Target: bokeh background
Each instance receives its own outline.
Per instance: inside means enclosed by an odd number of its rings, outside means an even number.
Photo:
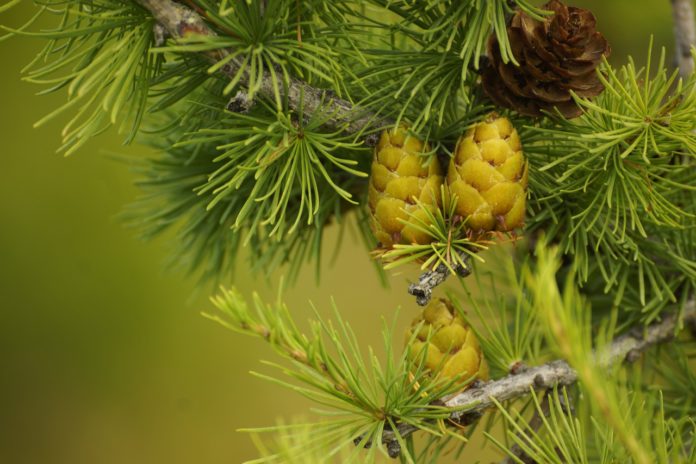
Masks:
[[[213,309],[207,298],[215,289],[199,287],[194,279],[166,269],[167,237],[145,244],[116,217],[138,195],[126,156],[116,160],[113,155],[146,156],[147,148],[123,145],[117,132],[105,133],[72,157],[56,156],[62,120],[34,130],[31,125],[65,99],[63,94],[36,97],[38,87],[20,80],[20,70],[36,53],[42,43],[32,38],[15,38],[0,45],[0,462],[16,464],[167,463],[235,463],[258,456],[249,437],[236,429],[272,425],[280,417],[288,419],[308,413],[308,401],[248,374],[250,370],[269,371],[258,362],[274,355],[263,342],[232,333],[199,315]],[[391,317],[400,305],[403,325],[417,310],[405,291],[405,282],[417,276],[416,268],[390,277],[391,288],[382,288],[358,238],[346,234],[334,261],[327,259],[318,285],[312,269],[304,269],[296,285],[286,291],[286,301],[301,320],[310,313],[309,301],[328,314],[332,295],[345,318],[355,327],[365,345],[380,345],[380,316]],[[599,26],[613,46],[612,62],[623,63],[630,52],[642,64],[651,33],[657,47],[666,47],[671,58],[673,43],[669,0],[577,0],[571,4],[591,8],[599,18]],[[280,274],[262,280],[248,275],[240,265],[236,284],[248,295],[255,290],[267,299],[274,297]],[[32,3],[28,0],[0,16],[0,25],[18,26],[33,13]],[[336,230],[329,230],[326,257],[331,256],[337,237]],[[471,451],[470,460],[495,458]]]

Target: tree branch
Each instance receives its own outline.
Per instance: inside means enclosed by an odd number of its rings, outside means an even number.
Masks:
[[[523,397],[529,394],[531,390],[545,390],[560,386],[568,386],[577,382],[577,372],[564,360],[556,360],[536,367],[530,367],[520,373],[478,385],[443,401],[445,406],[459,409],[450,415],[450,419],[457,422],[466,421],[467,417],[480,415],[484,411],[494,405],[493,399],[499,402]],[[595,355],[601,368],[624,361],[633,362],[639,359],[641,353],[652,346],[672,339],[681,324],[688,327],[696,322],[696,302],[692,299],[685,306],[682,321],[674,314],[667,315],[662,321],[645,327],[637,327],[625,334],[616,338],[605,350]],[[388,449],[396,451],[398,444],[394,431],[384,431],[382,438]],[[398,426],[398,432],[403,438],[419,429],[405,423]]]
[[[381,118],[376,114],[356,107],[349,101],[335,97],[332,91],[315,88],[300,80],[290,78],[287,88],[288,107],[296,111],[301,105],[305,113],[312,114],[320,109],[332,115],[327,124],[330,128],[339,129],[351,134],[357,134],[371,126],[377,127],[393,125],[394,121]],[[180,39],[189,34],[208,36],[217,35],[196,11],[172,0],[135,0],[142,6],[149,11],[157,22],[157,26],[154,32],[158,42],[163,42],[165,34],[174,39]],[[430,301],[433,289],[444,282],[451,272],[447,266],[439,265],[435,270],[426,272],[421,275],[418,282],[410,285],[407,292],[415,296],[419,305],[424,306]],[[240,90],[231,98],[225,108],[230,111],[245,113],[253,106],[253,101],[247,92]],[[233,59],[219,71],[232,79],[242,67],[238,59]],[[274,98],[274,87],[271,77],[264,76],[259,93],[268,98]],[[206,54],[211,61],[217,61],[229,55],[230,50],[217,50]],[[378,133],[368,133],[364,140],[367,146],[377,145]],[[457,265],[454,269],[459,276],[465,277],[472,273],[468,266]],[[245,71],[243,78],[239,81],[243,85],[248,84],[248,77]],[[471,258],[463,255],[464,262],[468,264]]]
[[[427,305],[431,298],[433,289],[443,283],[451,273],[450,268],[444,264],[440,264],[433,271],[427,271],[420,275],[418,282],[410,284],[408,288],[408,293],[416,297],[417,304],[423,306]],[[461,257],[467,266],[456,265],[453,270],[461,277],[468,277],[471,273],[470,262],[471,258],[467,253]]]
[[[291,77],[288,82],[286,95],[289,107],[296,111],[302,106],[305,113],[312,114],[320,110],[331,116],[326,125],[331,128],[341,130],[350,134],[358,134],[370,127],[387,126],[395,122],[381,118],[373,112],[357,107],[347,100],[336,97],[332,90],[316,88],[300,80]],[[173,39],[180,39],[189,34],[213,36],[217,35],[197,12],[172,0],[135,0],[150,12],[154,18],[167,32]],[[264,76],[259,93],[267,98],[274,99],[275,92],[272,79],[268,76]],[[241,64],[238,59],[234,59],[219,70],[230,78],[236,75],[241,68]],[[219,50],[207,55],[216,62],[229,54],[229,50]],[[366,136],[365,141],[366,145],[375,145],[379,136],[373,133]],[[243,86],[248,84],[248,77],[245,72],[240,82]]]
[[[696,24],[693,6],[693,0],[670,0],[672,5],[674,36],[675,36],[676,64],[679,68],[681,79],[686,79],[694,70],[694,61],[691,54],[691,47],[696,46]]]

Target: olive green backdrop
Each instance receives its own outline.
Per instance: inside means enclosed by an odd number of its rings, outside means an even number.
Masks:
[[[212,308],[207,299],[210,289],[197,290],[194,280],[165,269],[167,239],[144,244],[115,217],[137,194],[127,162],[111,159],[113,153],[141,156],[148,152],[140,146],[122,147],[119,136],[112,132],[100,137],[68,159],[54,153],[59,144],[60,121],[32,130],[32,124],[63,100],[64,95],[34,96],[39,87],[20,81],[20,70],[34,55],[41,43],[24,37],[0,44],[0,463],[77,463],[235,463],[257,456],[249,438],[236,428],[271,425],[281,416],[291,418],[307,411],[307,401],[247,374],[253,369],[269,372],[257,361],[274,355],[261,341],[234,334],[199,316]],[[309,299],[324,313],[329,311],[331,295],[366,344],[379,345],[380,315],[391,316],[400,304],[403,308],[401,320],[404,325],[417,310],[405,293],[405,281],[418,275],[414,268],[392,277],[391,290],[380,288],[367,255],[354,237],[346,235],[334,264],[327,263],[319,286],[314,281],[312,268],[305,271],[294,288],[288,290],[286,300],[301,319],[309,314]],[[652,32],[657,45],[672,46],[669,0],[575,1],[577,5],[595,9],[600,27],[613,45],[613,62],[622,62],[630,51],[641,60]],[[241,265],[237,283],[248,295],[254,289],[271,299],[278,276],[271,276],[269,285],[247,275]],[[28,1],[0,17],[0,24],[18,26],[34,9]],[[328,247],[335,246],[335,230],[329,232]]]

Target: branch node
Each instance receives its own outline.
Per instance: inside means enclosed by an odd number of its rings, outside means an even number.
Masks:
[[[468,387],[471,388],[481,388],[486,382],[480,379],[474,379],[469,385]]]
[[[390,458],[398,458],[401,452],[401,446],[397,440],[394,440],[387,443],[387,452]]]
[[[365,145],[371,147],[376,146],[379,140],[379,134],[375,133],[371,134],[370,134],[365,137]]]
[[[360,446],[362,443],[364,449],[370,449],[372,445],[372,441],[370,440],[364,441],[365,439],[365,435],[361,435],[353,439],[353,442],[355,446]]]
[[[226,106],[226,109],[231,112],[239,113],[244,114],[248,113],[254,104],[254,100],[249,98],[249,96],[245,91],[239,90],[230,100]]]
[[[153,38],[155,47],[160,47],[164,45],[169,35],[166,29],[159,23],[155,23],[153,26]]]
[[[641,356],[641,352],[638,350],[634,349],[629,351],[626,355],[625,360],[630,363],[631,363],[635,362],[639,360]]]
[[[472,411],[470,412],[464,412],[462,415],[455,419],[450,419],[454,422],[462,426],[468,426],[473,424],[480,420],[483,416],[483,413],[480,411]]]
[[[527,364],[520,360],[516,361],[511,365],[509,369],[509,373],[512,375],[517,375],[522,373],[528,370],[530,368]]]
[[[558,396],[559,403],[561,407],[562,412],[567,415],[573,415],[575,412],[575,410],[572,404],[573,403],[566,402],[566,398],[562,395]],[[569,397],[569,401],[572,402],[572,398]]]
[[[416,301],[418,305],[423,306],[427,305],[431,298],[432,290],[428,287],[419,283],[420,284],[409,284],[408,293],[416,297]]]
[[[408,288],[408,293],[416,297],[416,301],[418,305],[423,306],[427,305],[432,296],[433,289],[444,282],[450,274],[450,267],[440,263],[434,270],[424,272],[419,278],[417,283],[410,284]],[[465,254],[461,257],[466,266],[456,265],[454,268],[455,273],[460,277],[465,278],[471,274],[470,255]]]
[[[533,382],[534,380],[534,385],[538,388],[542,388],[546,387],[546,381],[543,375],[542,374],[538,374],[534,377]]]
[[[686,326],[690,333],[692,337],[696,339],[696,319],[687,319],[686,322]]]

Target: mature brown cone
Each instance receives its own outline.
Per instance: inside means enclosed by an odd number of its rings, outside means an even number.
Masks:
[[[497,104],[530,116],[540,116],[542,110],[553,111],[557,108],[565,118],[573,118],[582,114],[582,110],[576,105],[571,96],[571,91],[580,97],[593,97],[599,95],[604,88],[595,71],[603,56],[610,55],[610,47],[603,35],[595,30],[595,17],[589,10],[567,6],[557,0],[551,0],[542,8],[555,13],[541,21],[537,20],[518,10],[512,18],[507,29],[512,52],[519,65],[503,63],[496,34],[492,34],[488,43],[489,64],[483,71],[482,79],[483,87],[488,96]]]

